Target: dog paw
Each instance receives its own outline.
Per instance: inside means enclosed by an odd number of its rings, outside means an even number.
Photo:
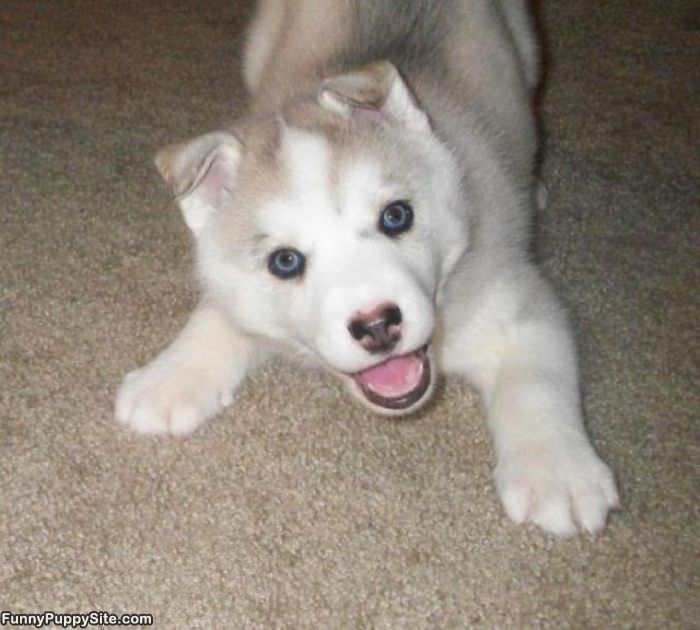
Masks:
[[[117,394],[115,408],[115,418],[117,422],[136,432],[147,434],[169,434],[177,436],[187,436],[206,420],[219,412],[233,401],[230,389],[209,374],[205,370],[187,369],[177,362],[157,360],[147,366],[126,375]]]
[[[532,522],[550,533],[562,536],[572,535],[578,531],[599,532],[605,527],[608,512],[619,505],[618,494],[612,472],[597,456],[587,443],[523,448],[500,457],[495,473],[496,483],[501,500],[509,517],[517,523]]]

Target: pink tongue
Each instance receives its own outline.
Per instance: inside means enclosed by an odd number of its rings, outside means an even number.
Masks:
[[[411,391],[417,386],[421,376],[422,368],[422,360],[415,354],[411,354],[392,358],[380,364],[367,369],[356,374],[355,377],[359,382],[380,395],[389,398],[400,396]]]

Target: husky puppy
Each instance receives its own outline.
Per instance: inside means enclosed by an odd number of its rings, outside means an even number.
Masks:
[[[534,169],[537,141],[531,102],[538,75],[537,47],[525,0],[415,0],[399,3],[382,0],[261,0],[250,28],[244,60],[244,76],[251,95],[250,111],[230,127],[160,150],[155,164],[171,188],[194,237],[202,300],[177,339],[148,365],[127,375],[116,398],[116,420],[138,432],[187,435],[232,401],[232,393],[252,367],[279,351],[313,360],[342,379],[354,397],[382,415],[413,413],[429,399],[441,371],[467,378],[481,393],[496,452],[495,482],[506,512],[516,522],[530,521],[555,534],[601,531],[618,500],[613,474],[594,451],[584,430],[573,337],[555,295],[528,258],[529,229],[536,192]]]

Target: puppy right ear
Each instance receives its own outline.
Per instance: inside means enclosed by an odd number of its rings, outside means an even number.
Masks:
[[[235,183],[240,157],[241,146],[239,140],[232,134],[225,132],[214,132],[184,143],[167,146],[158,152],[155,158],[155,164],[161,175],[171,187],[183,214],[184,219],[189,228],[196,234],[203,228],[213,213],[220,209],[231,195]]]
[[[385,59],[368,64],[348,73],[328,78],[321,85],[318,95],[318,102],[325,109],[350,118],[354,116],[369,118],[381,122],[389,121],[399,124],[406,128],[421,132],[430,131],[430,124],[426,113],[421,109],[411,91],[394,65]]]

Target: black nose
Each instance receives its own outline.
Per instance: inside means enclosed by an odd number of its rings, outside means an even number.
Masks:
[[[372,353],[388,352],[395,346],[401,336],[402,313],[398,306],[394,304],[383,304],[367,312],[358,314],[349,322],[348,329],[352,337],[356,340],[368,351]]]

